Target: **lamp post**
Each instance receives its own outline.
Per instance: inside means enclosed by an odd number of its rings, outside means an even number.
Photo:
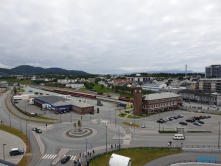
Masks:
[[[110,114],[110,124],[111,122],[111,110],[109,110]]]
[[[88,158],[87,153],[87,138],[85,138],[86,142],[86,160],[87,166],[88,166],[88,163],[87,156]]]
[[[119,124],[118,126],[118,131],[119,135],[118,133],[119,137],[118,143],[119,141],[119,146],[118,146],[120,150],[120,133]]]
[[[22,128],[21,121],[21,117],[20,119],[20,130],[22,133]]]
[[[61,112],[60,114],[60,124],[61,122]]]
[[[3,158],[5,161],[5,157],[4,146],[7,144],[3,144]]]
[[[11,120],[10,115],[10,111],[8,111],[9,113],[9,122],[11,128]],[[7,94],[8,97],[11,97],[9,95],[11,94]]]
[[[26,136],[28,136],[27,133],[27,119],[26,122]]]
[[[116,108],[115,110],[115,129],[116,127]]]
[[[71,121],[72,124],[72,112],[70,112],[71,117],[70,115]]]
[[[30,130],[28,130],[28,134],[29,142],[28,140],[29,144],[29,153],[30,151]]]
[[[219,130],[218,143],[218,150],[220,147],[220,122],[218,122],[219,124]]]
[[[134,133],[135,131],[135,113],[134,115]]]
[[[159,122],[159,132],[160,130],[160,120]],[[160,110],[159,112],[159,121],[160,119]]]
[[[106,126],[106,155],[107,153],[107,124]]]

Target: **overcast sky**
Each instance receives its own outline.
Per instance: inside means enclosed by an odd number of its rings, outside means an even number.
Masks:
[[[58,67],[71,70],[81,70],[90,73],[97,74],[139,72],[146,72],[156,70],[171,70],[173,69],[184,70],[187,63],[188,69],[197,72],[204,72],[206,66],[214,64],[221,64],[221,0],[0,0],[0,67],[5,68],[12,68],[21,65],[31,65],[45,68],[52,67]]]

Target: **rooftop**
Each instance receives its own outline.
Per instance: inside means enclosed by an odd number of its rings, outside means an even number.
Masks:
[[[144,100],[152,100],[163,99],[168,98],[179,97],[181,96],[174,93],[169,92],[165,92],[163,93],[158,93],[146,95],[143,96],[145,96]]]

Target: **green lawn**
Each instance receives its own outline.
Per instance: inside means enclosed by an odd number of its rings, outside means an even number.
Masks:
[[[11,78],[6,78],[8,79],[0,79],[0,81],[6,81],[10,84],[13,83],[18,83],[24,85],[28,85],[32,83],[32,81],[30,80],[23,80]]]
[[[135,148],[131,149],[121,150],[113,153],[121,155],[132,158],[131,159],[132,163],[131,165],[136,166],[141,166],[145,164],[146,163],[158,158],[165,156],[174,154],[181,153],[182,151],[178,149],[174,150],[175,149],[146,149]],[[112,152],[111,152],[106,155],[102,155],[99,157],[98,157],[90,162],[90,166],[107,166],[109,162],[110,157],[112,154]]]
[[[95,87],[94,85],[93,90],[96,90],[96,92],[109,93],[113,93],[120,94],[121,97],[126,97],[133,98],[133,95],[128,93],[119,92],[115,92],[114,90],[104,87],[102,89],[100,84],[95,84]],[[85,91],[89,89],[83,88],[79,89],[83,91]]]

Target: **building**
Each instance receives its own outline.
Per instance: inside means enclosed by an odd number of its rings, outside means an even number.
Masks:
[[[150,77],[148,76],[141,76],[140,74],[136,74],[136,76],[132,77],[127,77],[128,80],[132,82],[146,82],[150,81]]]
[[[205,103],[211,105],[221,105],[221,98],[220,94],[219,94],[215,92],[210,91],[194,90],[181,90],[183,91],[179,91],[178,94],[181,95],[183,100],[187,102],[193,101],[194,102]]]
[[[206,78],[211,77],[221,77],[221,65],[210,65],[212,66],[205,67],[205,76]]]
[[[51,110],[55,112],[59,112],[64,110],[67,111],[72,111],[80,114],[93,113],[94,111],[94,106],[88,104],[86,100],[76,100],[68,99],[63,97],[57,96],[40,96],[42,97],[37,97],[33,99],[34,104],[39,107],[42,108],[46,108]]]
[[[164,92],[166,93],[159,93],[151,94],[143,96],[142,103],[142,113],[148,114],[153,113],[159,112],[166,109],[169,110],[173,110],[177,109],[179,105],[181,105],[182,100],[180,95],[174,93],[168,92]]]
[[[199,79],[199,81],[196,87],[197,87],[197,90],[206,91],[210,91],[214,92],[221,93],[221,78],[202,78],[204,79]]]
[[[142,88],[140,87],[135,87],[134,90],[134,113],[135,115],[139,115],[142,114]]]

